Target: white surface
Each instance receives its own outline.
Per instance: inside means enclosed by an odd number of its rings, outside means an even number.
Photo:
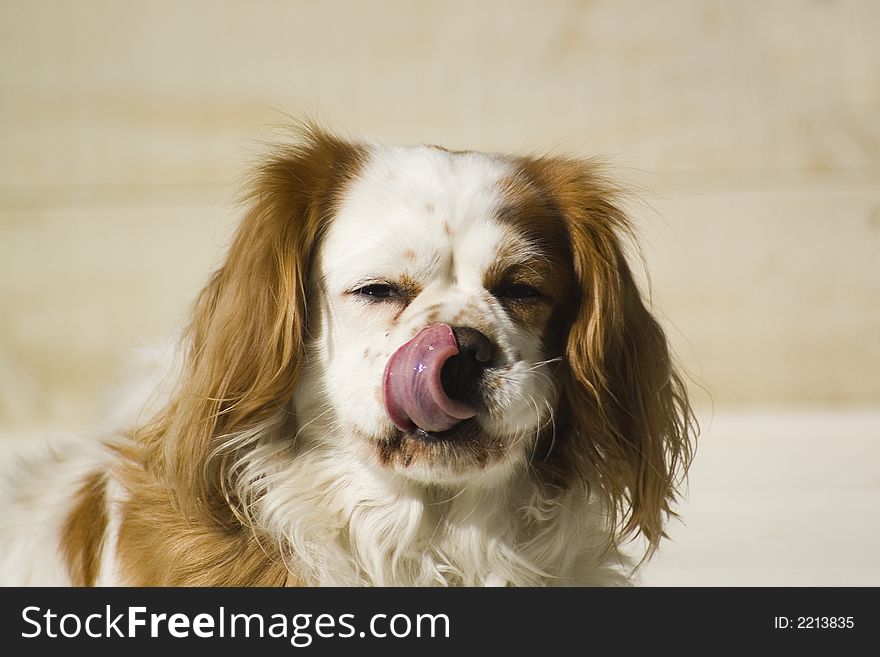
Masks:
[[[688,500],[679,508],[682,521],[671,525],[669,539],[643,571],[642,585],[746,586],[880,586],[880,409],[853,411],[782,411],[716,412],[713,419],[704,419],[704,430],[691,472]]]

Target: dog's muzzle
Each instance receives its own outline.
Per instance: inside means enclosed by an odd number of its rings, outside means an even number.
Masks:
[[[400,347],[391,357],[386,366],[383,379],[383,392],[386,411],[395,426],[404,431],[411,431],[417,428],[427,432],[444,432],[477,415],[474,406],[475,390],[484,370],[489,366],[494,356],[493,344],[480,332],[470,328],[453,328],[443,323],[424,328],[411,340]]]

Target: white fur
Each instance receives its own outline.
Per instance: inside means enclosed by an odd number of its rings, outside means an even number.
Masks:
[[[593,585],[626,585],[625,570],[631,565],[618,552],[605,553],[603,519],[595,510],[586,509],[576,493],[562,499],[545,499],[524,470],[514,475],[515,483],[494,487],[462,485],[455,488],[424,486],[347,454],[337,454],[331,449],[311,448],[292,460],[286,457],[283,444],[274,441],[254,453],[268,465],[248,470],[250,493],[265,492],[256,520],[282,538],[294,571],[310,585],[476,586]]]
[[[84,480],[98,469],[106,469],[111,462],[110,456],[96,441],[67,437],[54,439],[24,453],[12,456],[0,481],[0,504],[5,511],[0,516],[0,584],[8,586],[45,586],[66,585],[71,582],[61,554],[60,532],[75,500],[75,495]]]

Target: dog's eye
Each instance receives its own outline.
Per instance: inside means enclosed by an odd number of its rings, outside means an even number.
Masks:
[[[393,285],[376,283],[363,286],[357,289],[353,290],[354,294],[373,300],[377,300],[395,298],[399,296],[398,291]]]
[[[536,299],[541,296],[541,292],[537,289],[531,286],[524,284],[513,284],[505,287],[497,293],[498,297],[503,300],[523,301]]]

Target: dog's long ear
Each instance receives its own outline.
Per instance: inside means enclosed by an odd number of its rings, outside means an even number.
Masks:
[[[529,168],[541,177],[558,213],[562,214],[569,238],[574,290],[566,324],[561,412],[567,435],[560,446],[566,452],[562,460],[578,480],[588,484],[592,494],[604,497],[614,540],[641,531],[653,551],[663,534],[663,519],[668,514],[692,455],[695,426],[684,383],[674,367],[663,330],[645,306],[625,256],[621,239],[632,237],[632,231],[610,185],[603,181],[594,164],[560,158],[547,158]]]
[[[249,207],[222,265],[198,297],[186,337],[187,351],[181,381],[172,402],[141,433],[151,467],[170,484],[183,510],[199,509],[227,522],[235,504],[228,491],[229,457],[223,450],[235,448],[235,436],[258,429],[262,423],[288,405],[303,362],[303,349],[309,322],[310,272],[316,252],[344,184],[354,176],[363,155],[362,149],[314,128],[305,128],[296,143],[279,149],[256,171],[247,200]]]

